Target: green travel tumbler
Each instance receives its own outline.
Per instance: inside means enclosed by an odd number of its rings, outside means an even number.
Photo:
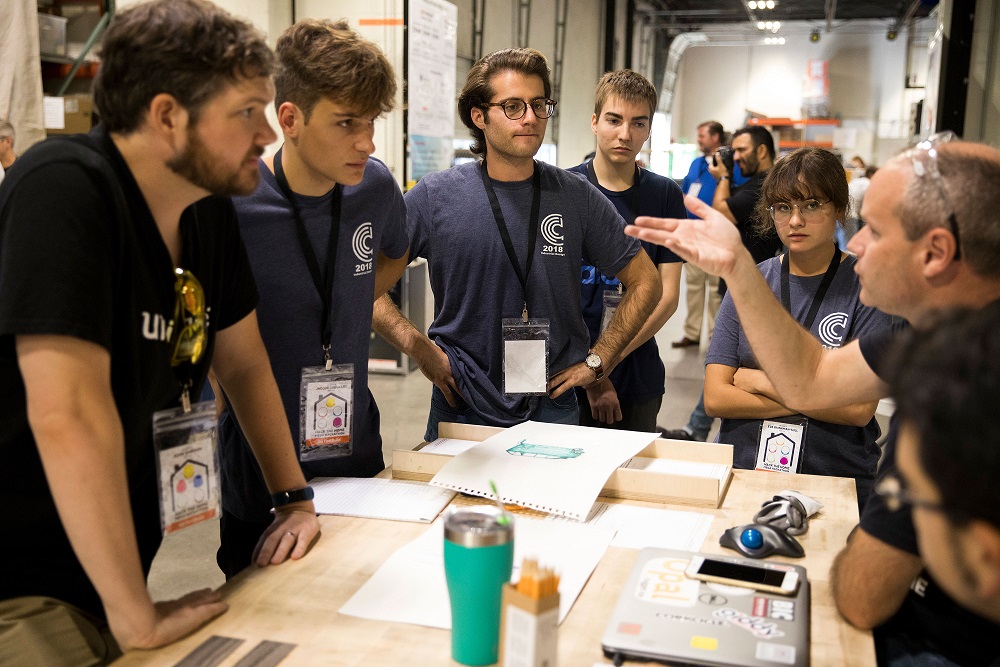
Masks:
[[[513,559],[513,521],[509,514],[503,513],[495,506],[454,507],[445,517],[444,532],[444,565],[451,606],[452,632],[452,658],[460,664],[472,666],[492,665],[498,658],[502,587],[511,578]]]

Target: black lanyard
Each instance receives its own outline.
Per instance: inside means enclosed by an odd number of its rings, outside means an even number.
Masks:
[[[639,213],[641,182],[642,179],[640,167],[636,163],[633,181],[633,186],[629,189],[630,193],[627,207],[632,218],[627,220],[627,224],[633,224],[635,219]],[[596,174],[593,164],[593,160],[587,161],[587,177],[591,184],[601,189]]]
[[[806,329],[810,330],[827,291],[831,285],[836,274],[841,260],[841,252],[834,243],[834,254],[820,284],[812,302],[806,318],[802,323]],[[789,255],[787,252],[781,265],[781,299],[786,310],[791,314],[789,271]]]
[[[540,191],[540,171],[535,164],[532,179],[532,198],[527,259],[523,273],[515,253],[508,229],[506,225],[500,205],[488,174],[485,158],[481,164],[481,174],[485,189],[509,260],[521,284],[524,301],[522,320],[526,322],[528,318],[527,307],[527,278],[530,273],[536,242],[539,225]]]
[[[308,235],[297,204],[285,176],[281,162],[283,149],[279,149],[274,158],[274,174],[278,184],[293,210],[299,243],[310,273],[323,305],[322,318],[321,345],[328,361],[332,335],[332,295],[335,272],[335,267],[341,218],[342,188],[339,183],[334,186],[331,202],[331,225],[327,249],[327,263],[325,275],[321,273],[314,249]]]

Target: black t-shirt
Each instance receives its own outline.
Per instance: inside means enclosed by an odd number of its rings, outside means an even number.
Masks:
[[[960,665],[992,665],[1000,656],[1000,626],[961,607],[942,590],[927,572],[922,572],[914,581],[899,610],[879,631],[880,636],[900,638],[915,651],[929,651],[941,654]],[[917,539],[909,506],[891,512],[880,497],[873,493],[862,511],[860,525],[865,532],[898,549],[919,556]],[[892,327],[875,332],[859,339],[860,350],[867,364],[883,380],[888,381],[891,348],[895,341],[909,326],[904,320],[897,320]],[[896,441],[898,430],[897,420],[892,416],[875,485],[888,473],[896,470]]]
[[[102,604],[73,552],[56,510],[26,416],[26,395],[15,352],[15,335],[50,334],[70,336],[95,343],[111,352],[111,386],[124,434],[127,478],[140,557],[146,573],[161,541],[151,422],[154,411],[177,406],[181,388],[170,363],[171,345],[168,337],[176,301],[172,260],[132,173],[108,135],[98,128],[89,135],[46,140],[20,157],[0,188],[0,394],[5,400],[0,416],[0,454],[8,473],[5,483],[6,510],[0,513],[0,533],[6,536],[0,555],[0,599],[41,594],[66,601],[103,616]],[[182,253],[180,266],[191,271],[205,288],[209,335],[204,359],[190,371],[196,397],[205,377],[214,342],[214,333],[240,321],[255,308],[257,294],[229,198],[209,197],[188,208],[181,217]]]
[[[759,263],[773,256],[781,249],[782,245],[780,240],[773,228],[766,234],[760,235],[755,228],[756,210],[767,171],[757,173],[746,182],[734,190],[732,195],[725,200],[736,221],[743,243],[751,253],[755,263]]]

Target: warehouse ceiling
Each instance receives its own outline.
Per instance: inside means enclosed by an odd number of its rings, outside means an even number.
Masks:
[[[883,19],[900,27],[910,18],[924,17],[937,4],[936,0],[777,0],[774,9],[750,9],[749,0],[636,0],[636,16],[650,25],[666,29],[673,34],[711,29],[713,24],[767,21],[810,21],[829,30],[846,21],[864,19]]]

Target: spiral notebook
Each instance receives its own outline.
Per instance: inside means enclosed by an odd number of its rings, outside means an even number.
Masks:
[[[581,521],[585,520],[605,483],[616,468],[650,444],[659,434],[544,423],[530,421],[506,429],[452,458],[431,481],[432,485],[487,498],[494,498],[488,482],[495,481],[502,501]]]

